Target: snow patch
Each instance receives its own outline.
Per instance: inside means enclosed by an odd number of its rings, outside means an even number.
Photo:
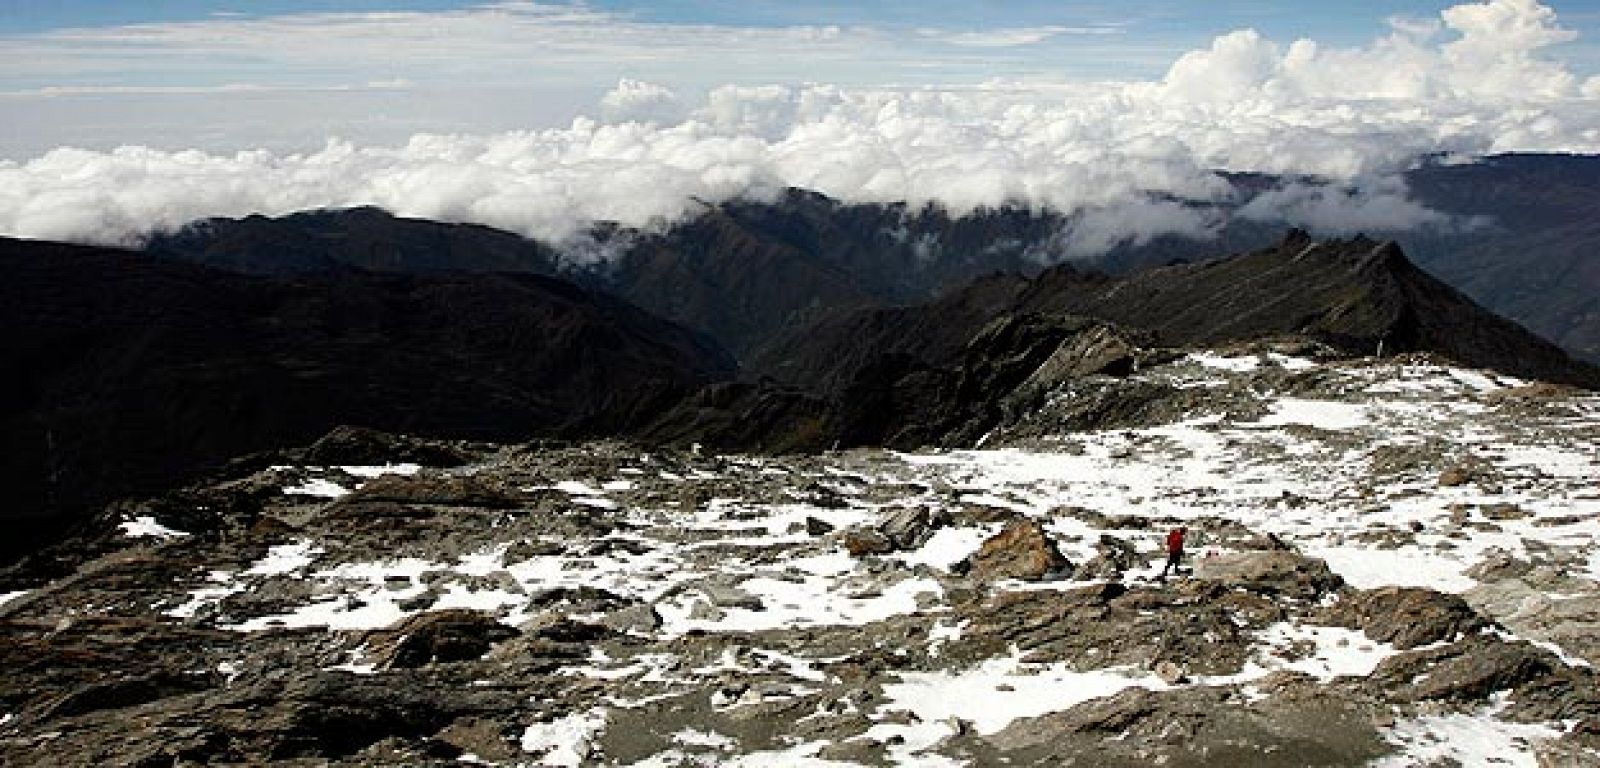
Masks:
[[[1271,650],[1264,657],[1266,670],[1290,670],[1302,672],[1325,681],[1341,676],[1353,676],[1364,677],[1371,674],[1383,660],[1399,652],[1391,645],[1370,640],[1360,631],[1344,628],[1279,623],[1270,627],[1261,634]],[[1285,662],[1280,654],[1294,647],[1309,647],[1311,652],[1300,658]]]
[[[399,463],[395,464],[376,465],[366,466],[362,465],[348,466],[342,466],[338,468],[347,474],[366,479],[371,479],[387,475],[411,476],[417,474],[421,469],[420,465],[413,463]]]
[[[1455,764],[1466,766],[1504,766],[1508,768],[1539,768],[1533,749],[1534,742],[1561,737],[1562,733],[1549,726],[1503,722],[1486,713],[1475,715],[1454,714],[1422,717],[1398,723],[1389,730],[1388,740],[1401,749],[1401,753],[1372,762],[1371,768],[1419,768],[1432,765]]]
[[[1248,373],[1257,370],[1260,366],[1260,359],[1256,356],[1227,356],[1211,352],[1199,352],[1188,355],[1187,360],[1205,367],[1235,373]]]
[[[1366,426],[1371,422],[1366,406],[1342,402],[1291,398],[1282,398],[1272,403],[1272,412],[1255,423],[1263,427],[1297,425],[1308,426],[1331,431],[1346,431]]]
[[[993,527],[961,527],[947,526],[941,528],[919,549],[894,556],[909,566],[923,565],[947,571],[953,565],[977,551],[985,540],[993,534]]]
[[[540,755],[540,766],[583,766],[590,756],[594,739],[605,728],[607,717],[604,710],[597,709],[583,713],[576,713],[545,723],[535,723],[528,726],[520,738],[522,751]]]
[[[350,490],[338,484],[328,480],[314,477],[296,485],[284,487],[283,493],[287,495],[299,495],[320,498],[336,499],[349,494]]]
[[[319,554],[324,552],[323,548],[308,540],[303,540],[292,544],[278,545],[269,548],[267,555],[246,571],[245,575],[273,576],[287,574],[301,569],[311,564]]]
[[[189,533],[170,528],[163,525],[150,516],[140,516],[130,520],[122,522],[119,526],[124,535],[131,538],[155,538],[163,540],[167,540],[189,536]]]
[[[1038,716],[1067,709],[1087,701],[1113,695],[1130,687],[1141,686],[1157,689],[1167,687],[1157,677],[1122,669],[1077,672],[1063,664],[1024,664],[1016,652],[1010,656],[987,660],[975,668],[961,672],[899,672],[902,682],[884,685],[884,694],[889,700],[882,710],[910,710],[924,722],[949,721],[953,718],[970,721],[979,734],[991,735],[1002,730],[1017,719]]]
[[[732,749],[737,745],[737,741],[727,736],[713,732],[699,731],[691,728],[680,731],[672,735],[672,741],[688,746],[709,748],[723,750]]]
[[[1325,547],[1307,547],[1307,555],[1324,559],[1331,569],[1353,587],[1364,590],[1387,586],[1420,587],[1451,593],[1461,593],[1476,586],[1477,582],[1464,574],[1467,564],[1446,556],[1426,553],[1415,548],[1393,549],[1347,546]]]

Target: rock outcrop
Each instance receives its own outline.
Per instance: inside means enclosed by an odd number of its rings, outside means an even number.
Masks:
[[[1490,624],[1459,597],[1426,589],[1402,587],[1386,587],[1377,589],[1351,592],[1342,596],[1328,612],[1328,618],[1336,623],[1360,629],[1371,639],[1388,643],[1401,650],[1450,641],[1485,628]]]
[[[1041,581],[1054,578],[1065,578],[1071,575],[1073,566],[1061,552],[1049,533],[1036,520],[1018,519],[1008,524],[998,533],[987,539],[964,565],[966,573],[980,582],[992,582],[1011,579],[1026,581]]]
[[[1195,561],[1194,578],[1216,582],[1229,588],[1238,588],[1257,593],[1294,599],[1313,601],[1339,590],[1344,581],[1322,561],[1285,550],[1267,550],[1228,553]]]

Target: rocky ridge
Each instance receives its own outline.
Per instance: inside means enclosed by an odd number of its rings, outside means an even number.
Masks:
[[[1550,767],[1600,761],[1600,496],[1600,398],[1418,357],[1349,360],[1301,343],[1164,351],[1132,370],[1086,371],[1069,379],[1085,393],[1051,389],[984,436],[983,450],[905,453],[866,450],[782,458],[639,449],[612,443],[464,444],[343,431],[306,450],[264,456],[184,489],[109,506],[87,532],[0,576],[0,659],[0,763],[48,760],[61,765],[287,764],[722,765],[1473,765],[1493,757]],[[1088,430],[1066,432],[1095,388],[1168,393]],[[1192,529],[1193,574],[1155,583],[1161,533],[1180,521]]]

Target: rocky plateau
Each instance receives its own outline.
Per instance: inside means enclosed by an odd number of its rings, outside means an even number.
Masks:
[[[1417,356],[1359,358],[1308,342],[1262,342],[1141,354],[1136,370],[1073,376],[1004,406],[967,450],[857,450],[765,457],[607,442],[471,443],[341,429],[305,448],[252,455],[177,490],[114,502],[73,536],[0,572],[0,764],[18,765],[1189,766],[1594,766],[1600,753],[1600,396]],[[1159,581],[1162,535],[1178,523],[1190,527],[1190,572]]]

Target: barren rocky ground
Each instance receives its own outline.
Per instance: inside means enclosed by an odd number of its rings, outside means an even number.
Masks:
[[[858,451],[807,457],[718,456],[600,444],[465,445],[341,432],[308,449],[252,463],[158,498],[115,504],[86,534],[6,575],[0,603],[0,762],[9,765],[798,765],[1393,766],[1600,765],[1600,397],[1419,359],[1344,360],[1261,345],[1186,354],[1120,379],[1092,377],[1013,412],[976,450],[933,453]],[[1158,583],[1162,535],[1179,522],[1190,527],[1193,573]]]

